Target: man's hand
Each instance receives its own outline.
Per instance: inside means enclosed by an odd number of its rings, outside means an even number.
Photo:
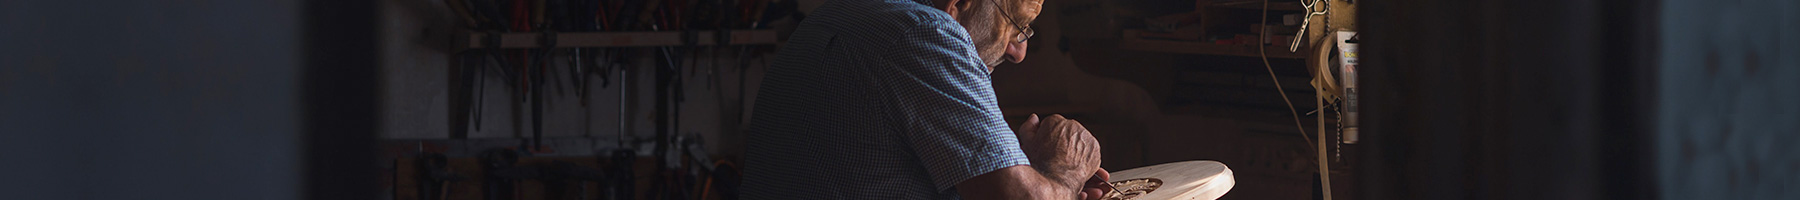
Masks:
[[[1031,166],[1013,166],[982,174],[959,183],[956,187],[963,199],[1068,199],[1073,196],[1086,200],[1097,200],[1111,189],[1103,185],[1111,176],[1099,167],[1101,163],[1098,143],[1079,122],[1056,115],[1041,120],[1033,113],[1016,133],[1026,155],[1031,162]]]
[[[1016,134],[1021,143],[1021,148],[1028,157],[1034,169],[1044,174],[1045,177],[1067,189],[1086,192],[1084,189],[1096,174],[1105,174],[1100,167],[1101,162],[1099,145],[1092,135],[1077,121],[1064,118],[1060,115],[1053,115],[1042,119],[1033,113]],[[1102,176],[1101,183],[1107,177]]]
[[[1110,174],[1103,169],[1100,169],[1086,182],[1081,191],[1082,195],[1080,199],[1087,200],[1097,200],[1105,196],[1109,192],[1115,189],[1110,185],[1108,185]]]

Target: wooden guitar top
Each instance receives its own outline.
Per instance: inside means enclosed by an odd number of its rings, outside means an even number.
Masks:
[[[1216,161],[1196,160],[1161,164],[1112,172],[1110,179],[1122,194],[1130,193],[1136,190],[1141,190],[1146,186],[1155,187],[1148,192],[1129,199],[1141,200],[1206,199],[1216,199],[1227,193],[1236,184],[1231,170],[1222,163]],[[1160,184],[1150,183],[1159,181]]]

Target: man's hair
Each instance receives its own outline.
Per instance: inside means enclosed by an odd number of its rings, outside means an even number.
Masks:
[[[1015,2],[1008,0],[964,0],[970,2],[968,7],[962,10],[958,17],[965,20],[959,20],[968,32],[971,40],[979,52],[1003,52],[1005,47],[1003,41],[999,41],[1001,37],[1000,26],[1010,26],[1001,16],[999,12],[1006,11],[1008,15],[1017,16],[1013,11],[1017,10]],[[988,55],[979,55],[986,61]]]

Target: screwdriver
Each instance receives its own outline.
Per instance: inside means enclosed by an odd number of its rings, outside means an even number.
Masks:
[[[1089,180],[1102,180],[1100,185],[1105,186],[1106,193],[1101,196],[1104,197],[1112,197],[1123,196],[1119,192],[1116,187],[1113,183],[1104,181],[1098,174],[1094,174]]]

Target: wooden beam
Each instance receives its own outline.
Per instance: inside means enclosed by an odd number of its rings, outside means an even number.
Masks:
[[[1142,38],[1137,36],[1137,30],[1126,30],[1124,39],[1120,41],[1118,48],[1125,50],[1147,52],[1186,54],[1211,55],[1237,56],[1246,57],[1259,57],[1255,44],[1218,44],[1195,41],[1182,41],[1147,39]],[[1264,51],[1270,59],[1306,59],[1305,53],[1287,52],[1287,42],[1271,41],[1274,45],[1266,47]]]

